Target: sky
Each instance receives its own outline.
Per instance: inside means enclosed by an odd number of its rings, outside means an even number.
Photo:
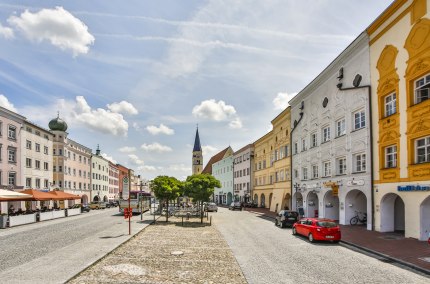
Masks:
[[[140,0],[8,1],[0,0],[0,105],[24,116],[32,122],[48,129],[48,122],[59,114],[68,124],[69,138],[92,149],[94,154],[98,144],[105,158],[131,168],[148,180],[160,175],[174,176],[182,180],[191,174],[192,149],[197,125],[203,150],[204,166],[215,153],[229,146],[235,151],[265,135],[271,128],[270,121],[288,106],[288,101],[308,84],[390,5],[391,0],[186,0],[144,1]]]

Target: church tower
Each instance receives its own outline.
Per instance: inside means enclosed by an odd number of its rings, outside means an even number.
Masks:
[[[201,174],[203,167],[203,161],[202,150],[199,136],[198,127],[197,127],[194,145],[193,149],[192,164],[192,174]]]

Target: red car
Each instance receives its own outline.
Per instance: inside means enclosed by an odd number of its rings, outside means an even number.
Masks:
[[[341,234],[340,227],[334,221],[330,219],[314,218],[303,218],[294,224],[292,230],[293,235],[299,234],[304,236],[308,238],[311,243],[317,240],[326,241],[339,242],[341,238]]]

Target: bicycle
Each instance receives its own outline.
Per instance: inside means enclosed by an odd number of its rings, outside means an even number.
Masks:
[[[350,219],[350,223],[351,225],[355,225],[359,222],[363,224],[367,223],[367,213],[363,213],[358,211],[355,211],[355,213],[356,215]]]

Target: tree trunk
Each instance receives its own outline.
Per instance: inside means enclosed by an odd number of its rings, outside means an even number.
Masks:
[[[166,199],[166,207],[167,205],[166,212],[166,222],[168,222],[169,212],[169,201],[170,200]]]
[[[201,205],[201,209],[200,207],[201,211],[201,225],[203,222],[203,201],[200,201]]]

